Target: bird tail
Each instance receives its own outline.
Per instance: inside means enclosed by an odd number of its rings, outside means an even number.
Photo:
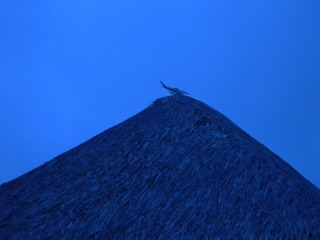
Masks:
[[[165,84],[160,81],[160,82],[164,88],[168,89],[168,88]]]

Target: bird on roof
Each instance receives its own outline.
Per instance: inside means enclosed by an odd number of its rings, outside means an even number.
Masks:
[[[172,88],[167,86],[163,83],[160,81],[160,82],[164,88],[168,90],[172,95],[176,95],[177,94],[181,95],[190,94],[186,92],[177,88]]]

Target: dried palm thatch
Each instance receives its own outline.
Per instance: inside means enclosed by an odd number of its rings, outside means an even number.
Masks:
[[[12,181],[0,186],[0,239],[149,239],[193,239],[229,240],[240,239],[273,239],[320,239],[320,191],[285,162],[251,137],[224,116],[206,105],[194,99],[180,95],[157,99],[152,105],[140,113],[26,174]]]

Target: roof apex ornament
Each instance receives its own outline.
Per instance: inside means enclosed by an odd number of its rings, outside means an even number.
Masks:
[[[172,88],[167,86],[163,83],[160,81],[161,85],[166,89],[173,95],[180,94],[178,95],[183,95],[190,94],[186,92],[177,88]]]

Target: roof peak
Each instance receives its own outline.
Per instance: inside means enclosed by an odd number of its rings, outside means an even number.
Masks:
[[[319,239],[320,199],[320,191],[276,155],[252,138],[219,112],[198,100],[179,94],[155,100],[151,106],[127,120],[107,130],[93,138],[26,174],[12,181],[0,186],[0,239],[27,239],[31,238],[68,239],[175,239],[179,236],[183,239],[291,239],[293,235],[298,239],[302,239],[308,234],[311,239]]]

